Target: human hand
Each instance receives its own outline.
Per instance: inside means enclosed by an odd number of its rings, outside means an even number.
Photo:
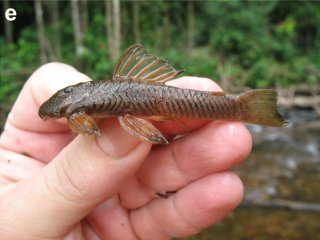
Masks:
[[[76,136],[68,129],[65,119],[42,121],[37,114],[39,106],[57,90],[71,84],[90,80],[87,76],[64,64],[52,63],[43,66],[34,73],[26,83],[9,115],[0,141],[0,239],[167,239],[192,235],[221,219],[240,203],[243,193],[242,183],[236,175],[227,170],[246,158],[251,149],[251,136],[241,123],[221,122],[188,121],[183,124],[176,122],[157,123],[157,127],[167,135],[174,135],[189,130],[196,130],[186,136],[174,141],[168,145],[151,147],[149,143],[139,141],[121,129],[117,119],[104,119],[99,122],[102,137],[94,138],[80,135]],[[206,90],[216,91],[220,88],[209,79],[185,77],[170,82],[171,85]],[[178,190],[166,199],[157,197],[155,193]]]

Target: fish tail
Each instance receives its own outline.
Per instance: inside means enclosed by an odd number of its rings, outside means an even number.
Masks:
[[[241,107],[241,111],[243,119],[242,120],[248,123],[251,123],[261,125],[277,127],[282,127],[288,125],[288,123],[280,114],[277,109],[277,92],[273,90],[269,89],[261,89],[259,90],[254,90],[246,92],[236,97],[236,100]]]

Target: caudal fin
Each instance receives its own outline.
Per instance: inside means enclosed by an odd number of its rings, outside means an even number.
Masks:
[[[242,120],[248,123],[251,123],[261,125],[277,127],[282,127],[288,124],[280,114],[277,109],[277,95],[276,91],[268,89],[262,89],[256,90],[249,91],[237,97],[237,101],[240,105],[242,110],[243,119]]]

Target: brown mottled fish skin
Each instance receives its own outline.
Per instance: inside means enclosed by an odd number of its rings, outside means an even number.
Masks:
[[[118,83],[112,84],[104,82],[96,82],[96,89],[91,93],[95,95],[95,104],[88,102],[88,108],[93,110],[92,114],[102,114],[106,113],[113,116],[119,116],[127,114],[142,116],[162,116],[169,119],[180,119],[184,118],[201,119],[220,119],[241,120],[241,114],[240,109],[234,97],[218,96],[214,96],[208,92],[196,91],[197,90],[182,89],[170,86],[162,85],[153,85],[134,83]],[[99,94],[99,92],[103,92],[108,94]]]
[[[84,99],[81,103],[81,107],[85,106],[85,111],[91,114],[105,114],[115,116],[121,116],[126,114],[142,116],[162,116],[169,119],[180,119],[184,118],[203,119],[220,119],[241,120],[241,111],[234,97],[230,96],[214,96],[208,92],[184,89],[163,85],[154,85],[120,82],[122,83],[97,82],[93,82],[94,88],[84,90],[84,92],[89,92],[89,95],[93,95],[95,99]]]
[[[203,119],[243,121],[247,121],[248,116],[247,103],[246,99],[240,96],[226,95],[225,96],[215,95],[211,92],[185,89],[164,85],[153,85],[130,82],[125,82],[113,83],[110,81],[92,81],[67,87],[74,89],[69,93],[65,93],[62,89],[40,107],[39,116],[62,117],[67,117],[76,112],[83,111],[95,117],[132,115],[149,117],[156,116],[164,117],[164,119],[183,119],[187,118],[196,119]],[[264,94],[270,95],[276,99],[275,91],[271,90],[260,90]],[[283,120],[280,118],[278,122],[268,124],[266,121],[265,125],[272,125],[279,126],[283,124]],[[70,94],[70,98],[64,98],[66,94]],[[258,90],[254,90],[255,94]]]
[[[181,71],[176,70],[164,60],[160,59],[153,55],[147,54],[142,45],[136,44],[127,49],[120,58],[115,70],[111,81],[92,81],[69,86],[58,91],[48,100],[42,104],[39,110],[39,115],[42,119],[67,117],[70,128],[75,132],[91,136],[100,136],[100,130],[92,117],[118,117],[121,126],[127,131],[141,140],[159,144],[167,144],[168,142],[161,132],[152,125],[147,119],[155,120],[200,119],[242,121],[262,125],[280,127],[287,124],[277,110],[277,93],[273,90],[263,89],[249,91],[239,95],[227,95],[223,92],[213,92],[185,89],[164,85],[168,81],[174,79]]]

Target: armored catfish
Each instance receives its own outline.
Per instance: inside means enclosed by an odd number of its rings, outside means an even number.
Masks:
[[[261,125],[277,127],[284,127],[287,123],[277,110],[277,94],[274,90],[268,89],[253,90],[237,95],[227,95],[223,92],[214,92],[185,89],[164,85],[168,81],[174,79],[181,71],[176,70],[166,61],[146,52],[142,45],[136,44],[127,49],[120,58],[110,81],[94,81],[81,83],[63,88],[42,104],[39,110],[39,115],[42,119],[67,117],[69,127],[76,133],[93,136],[100,136],[100,131],[94,120],[95,117],[118,117],[121,126],[130,133],[142,140],[157,144],[168,144],[167,140],[163,135],[149,120],[161,121],[166,120],[193,119],[205,119],[239,121]]]

